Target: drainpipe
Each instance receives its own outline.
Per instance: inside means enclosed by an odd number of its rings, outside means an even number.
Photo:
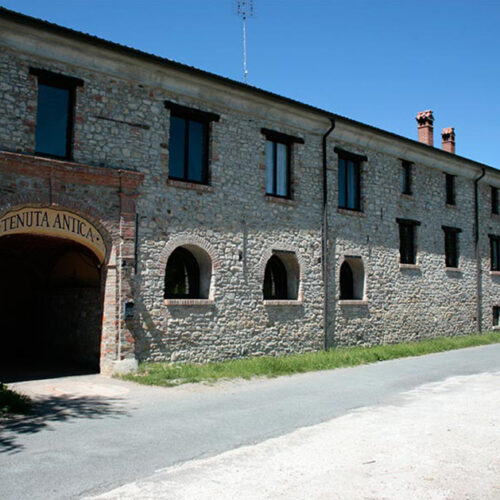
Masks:
[[[335,129],[335,117],[331,115],[330,119],[331,123],[330,127],[323,136],[322,141],[322,160],[323,184],[322,231],[322,268],[324,288],[323,313],[324,325],[324,349],[328,349],[327,336],[328,299],[328,262],[327,255],[328,247],[327,243],[328,231],[327,204],[328,200],[327,177],[327,137]]]
[[[482,172],[480,176],[474,180],[474,206],[475,228],[474,235],[476,266],[476,311],[479,334],[482,330],[482,302],[481,298],[482,292],[481,271],[480,264],[481,266],[479,251],[479,202],[478,182],[485,176],[486,172],[485,167],[482,167]]]
[[[120,213],[119,216],[119,241],[116,258],[116,268],[118,283],[117,313],[118,313],[117,322],[118,330],[116,352],[116,361],[121,361],[121,350],[123,323],[123,315],[122,284],[123,260],[122,256],[123,254],[123,217],[122,210],[123,206],[122,189],[122,177],[120,173],[119,180]]]

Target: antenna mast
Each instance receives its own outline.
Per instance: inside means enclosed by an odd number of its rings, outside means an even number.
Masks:
[[[248,73],[247,68],[247,62],[246,39],[246,21],[247,17],[253,17],[254,13],[253,6],[253,0],[237,0],[237,7],[238,15],[242,16],[243,26],[243,55],[244,77],[244,82],[247,83],[247,77]]]

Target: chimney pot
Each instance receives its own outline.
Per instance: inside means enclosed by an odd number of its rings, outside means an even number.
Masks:
[[[445,151],[455,154],[455,132],[453,127],[449,127],[451,128],[444,128],[442,131],[442,149]]]
[[[418,138],[419,142],[426,144],[433,147],[433,125],[434,119],[432,110],[427,110],[417,113],[416,118],[418,126]]]

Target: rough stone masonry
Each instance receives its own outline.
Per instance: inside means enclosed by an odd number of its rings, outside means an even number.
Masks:
[[[67,231],[56,233],[50,228],[38,235],[34,245],[62,250],[67,239],[76,245],[58,268],[74,286],[89,287],[88,273],[98,273],[99,283],[95,286],[103,308],[103,318],[89,321],[100,333],[100,366],[102,372],[133,368],[137,361],[212,361],[248,356],[289,354],[345,345],[369,345],[434,336],[464,334],[498,327],[495,307],[500,307],[500,273],[495,266],[494,245],[500,229],[492,198],[500,185],[499,171],[454,154],[454,135],[447,129],[445,151],[276,95],[68,29],[0,9],[0,216],[52,208],[56,217],[73,217],[102,237],[102,255]],[[42,127],[42,87],[69,91],[67,153],[62,158],[40,153],[36,141]],[[188,177],[180,179],[172,174],[179,138],[171,134],[176,118],[188,123],[183,140],[194,142],[196,126],[206,132],[198,140],[206,161],[206,179],[201,183]],[[9,228],[0,234],[0,249],[25,248],[32,231]],[[445,233],[450,230],[458,262],[453,267],[445,266]],[[432,140],[432,111],[418,117],[422,141]],[[411,192],[401,192],[402,164],[410,165]],[[178,296],[168,296],[166,277],[169,265],[177,282]],[[24,270],[32,261],[26,251],[14,261]],[[278,194],[270,182],[287,182],[287,195]],[[402,247],[414,252],[414,262],[402,262]],[[68,317],[67,325],[82,334],[86,324],[71,325]],[[181,254],[186,259],[180,268],[173,265]],[[454,204],[446,200],[452,182]],[[194,159],[197,152],[186,147],[184,153]],[[50,269],[45,282],[54,283]]]

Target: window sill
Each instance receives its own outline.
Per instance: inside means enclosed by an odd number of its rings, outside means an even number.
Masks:
[[[211,299],[164,299],[164,304],[168,306],[211,306],[215,304],[215,301]]]
[[[45,158],[67,162],[74,163],[73,158],[72,160],[72,155],[65,155],[63,156],[46,153],[35,151],[33,155],[33,156],[41,158]]]
[[[354,210],[337,207],[337,213],[345,215],[353,216],[362,218],[366,217],[364,213],[358,210]]]
[[[404,193],[400,193],[400,198],[410,200],[415,200],[415,198],[413,194]]]
[[[496,271],[490,270],[489,274],[491,275],[489,276],[500,276],[500,271]]]
[[[367,299],[339,299],[337,303],[341,306],[365,306],[369,305],[369,300]]]
[[[298,205],[297,200],[286,198],[279,197],[267,194],[266,193],[265,198],[266,202],[275,203],[294,207]]]
[[[451,209],[458,210],[458,206],[455,204],[450,204],[446,203],[446,208]]]
[[[457,267],[445,267],[445,272],[450,272],[461,273],[463,272],[461,268]]]
[[[399,266],[401,270],[419,270],[421,269],[421,265],[419,264],[413,264],[403,263],[399,263]]]
[[[263,302],[264,306],[302,306],[303,303],[302,300],[264,300]]]
[[[167,179],[167,185],[183,189],[195,190],[196,191],[214,193],[214,188],[210,185],[194,183],[190,182],[173,179]]]

